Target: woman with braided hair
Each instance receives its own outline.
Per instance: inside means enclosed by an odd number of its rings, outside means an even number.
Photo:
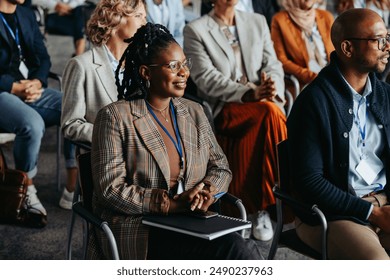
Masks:
[[[118,101],[108,105],[99,111],[94,125],[92,143],[92,165],[94,185],[94,208],[97,215],[107,220],[115,235],[121,259],[258,259],[262,258],[255,244],[250,244],[237,233],[232,233],[211,241],[146,226],[141,223],[143,215],[150,214],[168,215],[174,213],[189,211],[205,211],[215,201],[213,195],[220,192],[226,192],[231,179],[231,173],[225,156],[217,143],[208,120],[199,104],[182,98],[191,66],[191,59],[185,57],[182,49],[165,27],[157,24],[148,23],[137,30],[120,60],[116,75],[116,81],[118,89]],[[91,236],[90,257],[110,258],[107,241],[101,233],[97,231]],[[101,255],[97,255],[95,248],[100,248]]]

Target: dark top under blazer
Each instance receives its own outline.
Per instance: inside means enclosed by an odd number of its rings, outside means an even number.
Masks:
[[[352,92],[339,71],[337,55],[334,51],[331,55],[331,63],[323,69],[315,80],[304,89],[295,102],[287,122],[289,145],[291,160],[290,164],[293,176],[294,188],[303,201],[311,204],[315,203],[322,209],[329,220],[347,219],[362,223],[367,223],[367,217],[371,204],[356,196],[353,188],[348,186],[349,158],[349,135],[353,122],[353,105]],[[390,132],[389,122],[390,110],[390,85],[377,79],[374,73],[370,73],[369,77],[372,84],[372,93],[370,97],[369,111],[374,117],[379,128],[384,130],[384,159],[390,164],[390,150],[389,146]],[[316,224],[315,218],[305,216],[300,213],[296,213],[305,223]],[[390,182],[390,169],[387,165],[386,169],[387,182]],[[389,183],[385,187],[386,194],[389,198]]]
[[[45,88],[47,85],[47,80],[51,65],[50,58],[43,40],[43,37],[40,31],[32,10],[30,8],[24,7],[18,5],[16,9],[16,14],[20,30],[19,31],[19,36],[22,36],[24,44],[22,47],[26,65],[29,70],[29,75],[28,79],[39,79]],[[8,74],[8,72],[11,62],[11,55],[12,51],[11,44],[7,35],[7,30],[3,22],[0,20],[0,91],[11,92],[12,84],[16,81],[14,77]]]

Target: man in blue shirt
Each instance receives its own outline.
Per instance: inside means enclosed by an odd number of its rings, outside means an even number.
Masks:
[[[390,44],[386,26],[379,15],[368,9],[351,9],[340,15],[335,21],[332,27],[331,36],[335,49],[331,56],[331,62],[319,73],[318,77],[301,92],[294,104],[287,122],[290,159],[294,191],[299,199],[308,204],[317,204],[324,212],[328,220],[328,255],[330,259],[390,259],[385,250],[390,250],[390,208],[388,204],[390,175],[390,125],[389,121],[390,111],[390,86],[376,78],[375,72],[383,72],[389,59]],[[316,250],[321,252],[321,231],[314,218],[306,216],[302,213],[296,213],[296,228],[298,236],[307,244]]]

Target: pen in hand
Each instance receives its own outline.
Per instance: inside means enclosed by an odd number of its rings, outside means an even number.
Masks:
[[[215,200],[216,199],[217,199],[223,196],[226,192],[220,192],[214,195]]]

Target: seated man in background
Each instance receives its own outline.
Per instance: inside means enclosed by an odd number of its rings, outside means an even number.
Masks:
[[[32,181],[37,172],[37,163],[42,137],[47,126],[60,125],[62,93],[53,89],[46,88],[48,75],[51,65],[50,58],[44,45],[43,38],[33,14],[29,8],[20,6],[25,0],[0,0],[0,102],[1,106],[0,115],[0,129],[16,134],[14,145],[15,168],[26,172],[28,176],[28,185],[26,204],[25,206],[29,212],[40,216],[42,224],[46,224],[47,212],[36,195],[37,191]],[[64,151],[68,176],[67,185],[76,185],[77,172],[74,147],[69,141],[64,140]]]
[[[183,44],[183,30],[185,23],[185,18],[183,4],[181,0],[146,0],[147,16],[147,21],[153,23],[161,24],[167,27],[178,43],[182,46]]]
[[[32,4],[47,9],[47,16],[45,20],[45,32],[62,35],[71,36],[73,37],[75,50],[74,55],[82,54],[85,50],[86,44],[86,40],[84,36],[85,18],[84,19],[83,5],[85,5],[86,0],[70,0],[66,1],[56,0],[32,0]]]
[[[287,122],[291,172],[295,192],[298,198],[308,204],[316,204],[323,210],[328,220],[328,258],[333,259],[390,259],[385,250],[390,250],[390,209],[389,202],[390,188],[388,183],[390,179],[390,128],[389,124],[390,106],[390,86],[376,77],[375,72],[382,72],[388,62],[390,48],[388,31],[381,17],[375,12],[369,9],[351,9],[337,17],[332,27],[331,36],[335,49],[331,56],[331,61],[301,93],[295,102]],[[321,253],[321,229],[315,218],[296,213],[296,231],[302,241]]]

